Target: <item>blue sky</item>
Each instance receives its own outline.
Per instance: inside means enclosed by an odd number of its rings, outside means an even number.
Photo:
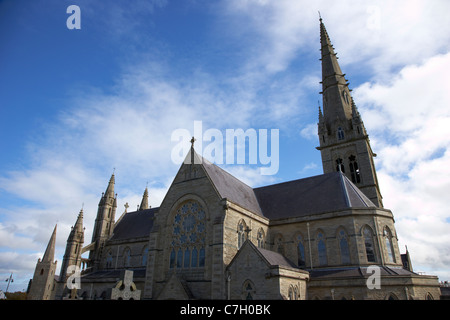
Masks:
[[[280,133],[279,172],[272,176],[260,175],[257,165],[228,165],[223,167],[250,185],[257,186],[322,174],[316,129],[321,75],[318,14],[320,10],[370,137],[385,206],[393,211],[401,252],[407,244],[416,270],[438,275],[441,280],[449,280],[449,212],[445,201],[450,183],[450,109],[446,103],[450,97],[450,23],[445,15],[450,9],[449,1],[338,1],[271,1],[267,0],[187,1],[32,1],[0,1],[0,145],[3,155],[0,159],[0,275],[6,279],[12,271],[15,275],[14,290],[26,289],[37,259],[42,256],[54,226],[58,222],[57,255],[59,269],[68,233],[83,205],[86,242],[90,240],[97,204],[115,167],[119,215],[127,201],[133,209],[139,203],[147,182],[150,190],[150,204],[158,207],[179,166],[171,161],[171,133],[178,128],[193,130],[194,121],[202,121],[203,129],[278,129]],[[81,30],[68,30],[66,8],[74,3],[81,8]]]

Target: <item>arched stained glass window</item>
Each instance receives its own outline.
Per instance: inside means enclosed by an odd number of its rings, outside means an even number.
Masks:
[[[299,267],[305,267],[306,264],[305,259],[305,251],[303,241],[303,239],[301,235],[297,235],[296,239],[297,245],[297,263]]]
[[[366,257],[368,262],[376,262],[374,249],[373,234],[371,229],[367,226],[366,226],[363,231],[363,234],[366,252]]]
[[[199,252],[199,267],[204,267],[205,263],[205,248],[202,247]]]
[[[324,266],[322,265],[327,265],[327,256],[325,240],[323,233],[318,233],[317,238],[317,245],[318,251],[319,265]]]
[[[191,267],[197,267],[198,263],[198,251],[196,247],[194,247],[192,251],[192,254]]]
[[[350,264],[350,253],[348,243],[347,236],[344,230],[340,230],[339,234],[338,235],[340,251],[341,261],[342,264]]]
[[[201,204],[194,200],[190,200],[181,204],[176,211],[173,221],[173,229],[171,246],[172,250],[170,256],[169,262],[170,268],[189,269],[189,268],[204,267],[205,263],[206,216],[206,213]]]
[[[384,235],[386,248],[388,255],[388,261],[392,263],[396,262],[395,261],[395,259],[392,241],[392,235],[388,227],[387,226],[384,230],[383,235]]]

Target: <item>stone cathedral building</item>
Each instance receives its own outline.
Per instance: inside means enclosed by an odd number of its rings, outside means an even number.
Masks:
[[[324,174],[253,189],[219,167],[207,161],[195,152],[193,143],[186,161],[181,166],[160,206],[156,208],[149,208],[147,188],[138,210],[124,213],[116,220],[117,201],[114,173],[100,199],[91,242],[86,245],[84,237],[83,212],[79,213],[68,239],[59,277],[55,277],[56,265],[54,259],[56,226],[43,258],[39,259],[29,292],[29,299],[299,299],[439,299],[440,291],[437,277],[414,274],[408,252],[400,254],[392,211],[384,208],[375,168],[369,138],[323,23],[320,18],[323,111],[319,109],[318,134]],[[68,285],[78,274],[82,266],[78,286]],[[88,253],[88,258],[82,258],[83,253]]]

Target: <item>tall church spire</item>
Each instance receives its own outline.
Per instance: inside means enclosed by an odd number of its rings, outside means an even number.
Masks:
[[[39,258],[37,262],[34,274],[27,297],[28,300],[48,300],[53,299],[55,293],[54,289],[55,279],[55,274],[57,265],[57,261],[54,261],[55,250],[56,234],[57,226],[55,225],[53,232],[51,236],[45,252],[42,259]]]
[[[42,259],[42,262],[52,262],[54,261],[55,251],[56,235],[57,225],[55,225],[54,229],[48,244],[46,250]]]
[[[350,91],[348,87],[348,81],[346,80],[338,62],[338,58],[335,52],[324,24],[321,17],[320,20],[320,31],[321,51],[322,71],[322,88],[324,116],[328,119],[327,126],[330,130],[335,119],[343,120],[351,118],[352,112],[350,95]]]
[[[382,207],[382,199],[378,184],[373,158],[375,155],[372,151],[367,133],[360,115],[353,99],[345,75],[342,71],[327,31],[320,16],[320,31],[322,78],[323,113],[319,106],[319,113],[318,132],[320,145],[317,149],[321,151],[322,162],[324,173],[340,171],[348,177],[375,205]]]

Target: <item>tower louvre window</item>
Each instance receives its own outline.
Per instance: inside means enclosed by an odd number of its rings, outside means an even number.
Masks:
[[[336,171],[342,171],[340,172],[345,173],[345,169],[344,167],[343,160],[341,158],[337,158],[339,159],[336,159]]]
[[[349,158],[349,165],[351,174],[351,178],[353,183],[360,183],[361,181],[360,172],[356,158],[353,154]]]

